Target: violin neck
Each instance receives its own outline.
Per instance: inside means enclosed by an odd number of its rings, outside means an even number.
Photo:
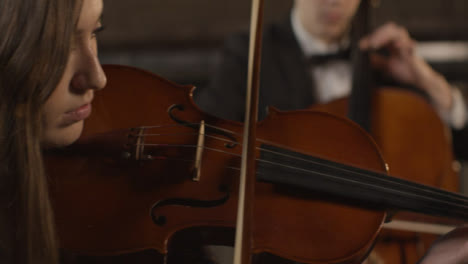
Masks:
[[[403,210],[432,215],[461,219],[468,219],[468,197],[428,186],[389,176],[385,174],[366,170],[318,158],[268,145],[262,145],[261,160],[257,164],[257,179],[275,184],[290,186],[294,188],[295,192],[300,192],[310,198],[326,196],[332,200],[349,201],[350,205],[382,210]]]

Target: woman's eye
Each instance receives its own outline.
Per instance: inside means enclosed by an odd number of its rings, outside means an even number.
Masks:
[[[100,26],[93,30],[92,35],[94,37],[95,37],[106,28],[102,25],[100,25]]]

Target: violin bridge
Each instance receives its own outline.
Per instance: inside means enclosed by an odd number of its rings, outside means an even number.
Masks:
[[[145,129],[143,128],[139,128],[136,145],[135,154],[135,160],[139,160],[143,159],[144,149],[144,135]]]
[[[205,134],[205,123],[203,119],[200,123],[196,152],[195,162],[194,171],[194,175],[192,179],[194,181],[200,181],[201,173],[201,168],[202,156],[204,148]]]

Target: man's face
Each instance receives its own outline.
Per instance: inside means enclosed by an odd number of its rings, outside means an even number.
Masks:
[[[361,0],[295,0],[295,5],[301,22],[308,32],[320,39],[327,42],[332,42],[339,41],[343,36],[350,25],[352,19],[356,12]]]

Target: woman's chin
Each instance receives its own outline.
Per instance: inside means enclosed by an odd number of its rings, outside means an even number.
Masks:
[[[76,141],[80,136],[82,132],[83,128],[83,121],[78,121],[78,122],[62,127],[57,127],[52,129],[48,129],[45,133],[42,140],[42,147],[46,149],[51,148],[57,148],[64,147],[70,145]]]

